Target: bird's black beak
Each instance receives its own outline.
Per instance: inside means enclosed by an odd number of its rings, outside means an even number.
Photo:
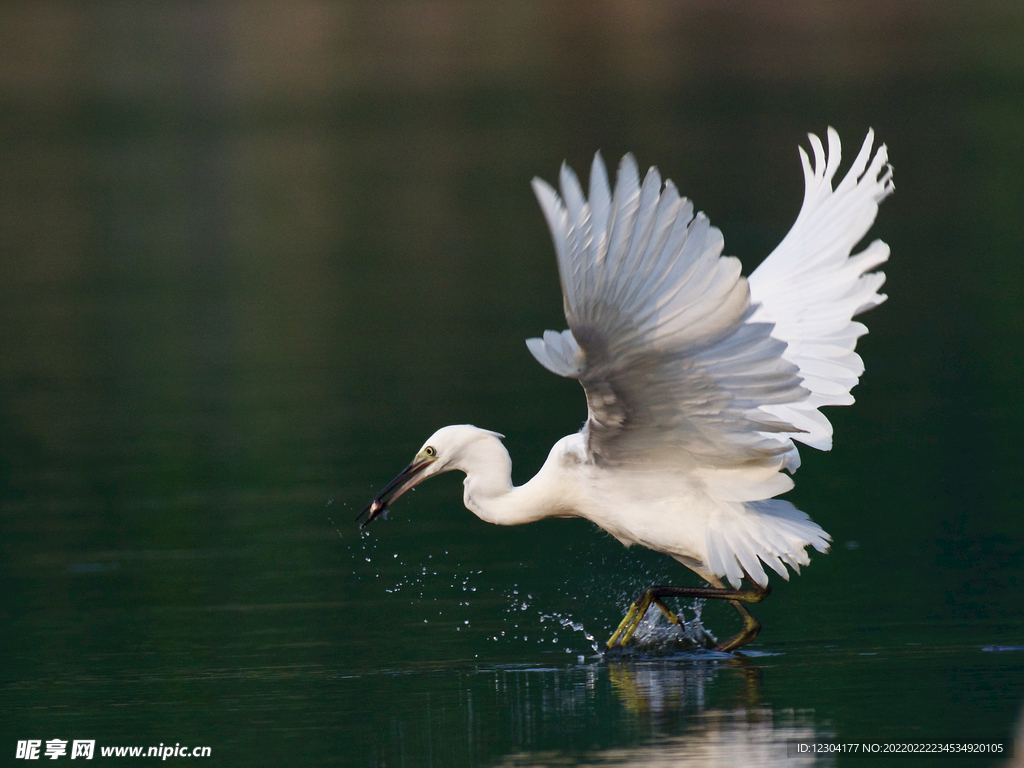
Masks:
[[[383,515],[385,518],[389,506],[404,493],[423,479],[423,471],[433,463],[433,459],[423,459],[418,457],[407,466],[378,493],[373,499],[359,514],[355,520],[359,521],[366,514],[366,518],[360,525],[360,530],[376,518]]]

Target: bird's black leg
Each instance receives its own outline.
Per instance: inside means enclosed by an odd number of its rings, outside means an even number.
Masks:
[[[678,625],[680,621],[660,598],[666,597],[688,597],[727,600],[737,611],[743,620],[743,629],[732,637],[716,646],[714,650],[726,652],[732,651],[749,643],[756,637],[761,628],[760,624],[742,603],[756,603],[765,599],[771,592],[770,584],[764,587],[745,590],[732,589],[721,587],[697,587],[653,586],[644,591],[633,603],[620,625],[607,643],[607,649],[624,647],[639,625],[645,614],[652,604],[657,605],[671,622]]]

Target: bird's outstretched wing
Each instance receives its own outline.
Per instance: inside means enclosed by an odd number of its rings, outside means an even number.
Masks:
[[[752,319],[775,324],[772,336],[787,343],[783,358],[798,366],[804,387],[812,394],[799,403],[765,405],[762,409],[801,430],[790,436],[816,449],[831,449],[832,425],[817,408],[827,405],[849,405],[855,401],[851,393],[865,367],[855,350],[856,340],[868,329],[851,318],[882,303],[887,297],[877,292],[886,278],[882,272],[867,272],[889,259],[889,245],[877,239],[855,256],[849,255],[874,222],[880,201],[893,192],[892,172],[884,144],[872,155],[874,133],[869,131],[852,166],[834,191],[832,185],[842,155],[838,134],[829,127],[827,157],[820,141],[813,133],[809,136],[814,155],[813,167],[804,149],[799,148],[805,177],[805,196],[798,218],[781,243],[748,278],[752,302],[759,306]],[[799,465],[799,455],[793,446],[786,463],[794,471]]]
[[[821,447],[829,425],[816,407],[844,401],[861,370],[853,346],[864,327],[850,321],[852,315],[881,301],[874,292],[883,278],[862,273],[885,259],[884,246],[874,245],[851,259],[849,253],[874,218],[878,202],[890,188],[883,147],[864,172],[872,135],[850,173],[834,192],[830,186],[839,154],[838,139],[830,129],[828,164],[815,136],[815,170],[804,157],[808,192],[793,230],[747,284],[736,258],[722,256],[723,238],[717,229],[652,168],[641,183],[634,158],[623,158],[612,194],[602,158],[594,156],[588,201],[574,173],[563,164],[560,178],[561,196],[539,178],[532,182],[555,244],[569,330],[526,341],[532,353],[549,371],[581,380],[588,401],[587,448],[593,462],[610,464],[671,465],[703,474],[721,497],[741,501],[768,498],[791,488],[791,481],[777,470],[798,464],[793,438]]]

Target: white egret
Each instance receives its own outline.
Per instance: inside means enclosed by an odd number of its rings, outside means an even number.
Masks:
[[[869,271],[888,259],[889,247],[878,239],[851,255],[875,219],[879,202],[894,190],[884,144],[872,154],[874,135],[870,130],[847,175],[832,188],[840,157],[840,137],[829,127],[827,155],[817,135],[809,135],[814,161],[800,148],[805,180],[804,201],[791,231],[748,279],[741,276],[739,259],[722,255],[723,235],[652,167],[641,184],[635,159],[623,157],[613,193],[599,153],[592,163],[588,200],[572,170],[563,164],[560,176],[561,195],[539,178],[532,183],[554,240],[568,329],[527,340],[529,351],[547,370],[582,382],[589,414],[581,431],[558,440],[538,474],[519,488],[511,483],[511,460],[497,433],[468,425],[446,426],[429,438],[410,464],[361,511],[364,527],[411,487],[430,477],[453,469],[465,472],[464,505],[486,522],[509,526],[554,517],[585,517],[628,546],[636,543],[673,557],[711,585],[699,588],[653,586],[636,599],[607,648],[625,645],[652,603],[679,624],[662,600],[666,595],[727,599],[743,617],[743,629],[717,647],[726,652],[751,642],[761,627],[742,603],[761,601],[770,591],[765,565],[786,579],[809,561],[806,547],[827,553],[831,537],[791,502],[775,498],[790,489],[800,459],[794,440],[824,451],[831,449],[832,427],[819,408],[853,403],[850,392],[864,369],[854,345],[867,329],[852,317],[883,302],[883,273]]]

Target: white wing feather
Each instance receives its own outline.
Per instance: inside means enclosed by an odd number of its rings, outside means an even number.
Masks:
[[[874,134],[869,131],[859,153],[843,180],[833,191],[832,183],[842,155],[839,136],[829,127],[827,160],[818,136],[809,135],[815,158],[813,167],[804,149],[800,149],[805,179],[805,197],[796,222],[781,243],[749,277],[752,302],[760,305],[752,320],[774,323],[773,337],[788,343],[782,357],[798,366],[804,387],[812,394],[801,403],[765,405],[765,410],[800,430],[788,436],[823,451],[831,449],[832,425],[818,409],[825,405],[852,405],[851,390],[865,369],[861,359],[854,351],[856,340],[868,330],[852,317],[883,302],[887,297],[877,292],[886,278],[882,272],[867,273],[888,259],[889,247],[877,239],[851,258],[851,251],[865,235],[875,219],[879,203],[894,190],[885,144],[871,156]],[[787,458],[787,468],[796,470],[800,458],[794,445]]]

